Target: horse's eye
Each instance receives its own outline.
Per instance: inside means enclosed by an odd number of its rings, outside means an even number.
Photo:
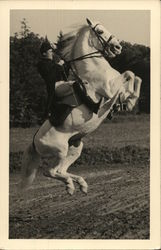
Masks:
[[[97,32],[99,35],[103,34],[103,30],[97,30]]]

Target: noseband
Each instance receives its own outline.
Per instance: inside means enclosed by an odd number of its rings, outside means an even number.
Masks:
[[[114,35],[110,35],[109,39],[107,41],[101,36],[100,36],[96,30],[96,27],[101,24],[98,24],[100,23],[97,24],[93,27],[92,28],[93,31],[100,42],[103,48],[103,51],[99,51],[103,54],[104,54],[106,50],[106,49],[110,42],[114,37]]]

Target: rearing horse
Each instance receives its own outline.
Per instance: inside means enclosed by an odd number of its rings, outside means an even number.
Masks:
[[[71,62],[72,71],[74,71],[83,81],[87,82],[86,86],[87,92],[92,99],[97,102],[102,100],[97,114],[93,113],[85,104],[81,104],[80,106],[73,108],[62,125],[57,127],[52,126],[49,120],[45,121],[36,134],[34,138],[34,145],[32,142],[23,154],[22,167],[22,173],[20,185],[21,188],[28,188],[32,183],[36,174],[41,156],[54,157],[53,165],[46,170],[45,175],[62,181],[66,184],[67,192],[72,195],[75,189],[74,182],[78,183],[82,191],[87,193],[88,186],[85,180],[80,176],[72,174],[67,171],[71,164],[75,162],[81,154],[83,145],[81,138],[93,131],[100,125],[107,116],[111,109],[118,99],[122,102],[126,102],[127,110],[132,110],[140,94],[141,79],[133,74],[131,71],[127,71],[121,74],[110,66],[107,60],[108,57],[114,57],[121,53],[122,48],[118,40],[107,31],[100,23],[92,22],[87,18],[87,25],[84,25],[70,33],[63,35],[64,46],[60,52],[62,56],[66,61]],[[71,73],[69,76],[69,80],[74,80],[75,76]]]

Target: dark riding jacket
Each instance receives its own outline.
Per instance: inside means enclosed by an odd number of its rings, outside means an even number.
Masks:
[[[37,65],[38,71],[41,76],[44,80],[46,84],[48,96],[47,105],[49,105],[49,103],[51,100],[51,99],[55,97],[55,84],[57,81],[66,80],[66,77],[64,71],[63,66],[60,65],[55,63],[54,61],[46,58],[41,58]]]

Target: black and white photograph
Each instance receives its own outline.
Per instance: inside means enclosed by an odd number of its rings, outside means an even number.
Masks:
[[[8,81],[8,142],[8,166],[4,166],[8,174],[8,241],[15,240],[47,240],[37,248],[36,244],[34,249],[74,249],[101,249],[109,249],[108,242],[115,242],[110,249],[134,249],[134,244],[122,246],[120,242],[139,242],[135,249],[148,249],[152,246],[159,250],[159,222],[159,216],[156,220],[153,215],[158,215],[160,204],[156,190],[159,192],[159,140],[154,134],[159,132],[159,115],[157,103],[160,103],[158,90],[160,84],[158,58],[159,48],[153,28],[159,14],[153,14],[160,1],[149,1],[149,5],[144,1],[132,1],[131,5],[116,5],[110,1],[101,1],[95,5],[90,2],[88,6],[84,3],[79,6],[69,1],[69,5],[62,1],[61,9],[56,1],[43,2],[30,1],[23,6],[22,2],[14,6],[14,1],[8,8],[8,47]],[[56,240],[81,240],[63,247]],[[23,248],[27,250],[28,245],[23,244]],[[120,241],[119,248],[114,245]],[[144,242],[146,247],[141,247]],[[151,244],[152,238],[155,243]]]

